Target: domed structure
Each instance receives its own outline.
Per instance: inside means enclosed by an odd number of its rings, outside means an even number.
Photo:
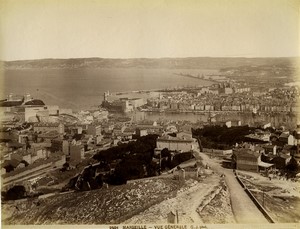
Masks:
[[[0,100],[0,107],[9,107],[26,106],[45,106],[45,104],[42,100],[38,99],[35,99],[31,98],[29,94],[24,95],[26,96],[21,96],[10,94],[9,94],[7,99],[3,100]]]
[[[31,100],[30,100],[24,103],[25,106],[29,106],[27,105],[34,106],[42,106],[46,104],[41,100],[37,99],[33,99]]]

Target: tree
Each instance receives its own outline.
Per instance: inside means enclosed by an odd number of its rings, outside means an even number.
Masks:
[[[201,142],[204,148],[210,148],[227,149],[231,148],[231,146],[237,142],[242,142],[245,140],[245,136],[249,134],[254,128],[251,128],[247,126],[241,126],[233,127],[229,128],[220,126],[205,126],[204,128],[198,129],[192,129],[193,137],[199,139],[201,138]]]
[[[100,175],[96,176],[95,181],[96,181],[99,188],[101,188],[103,185],[103,175],[102,174],[98,174]]]
[[[163,171],[167,168],[169,167],[168,160],[164,158],[164,159],[161,160],[161,170]]]
[[[168,157],[171,155],[169,150],[167,149],[169,148],[164,148],[161,152],[161,158]]]
[[[132,179],[142,178],[146,176],[155,175],[157,167],[152,163],[152,161],[154,154],[154,149],[156,146],[156,140],[159,135],[149,135],[140,137],[134,142],[130,142],[126,144],[123,143],[117,146],[99,152],[93,156],[94,159],[102,162],[108,165],[116,160],[121,160],[116,167],[114,173],[109,175],[107,182],[111,184],[124,184],[127,180]]]
[[[63,164],[63,168],[68,169],[69,167],[69,163],[67,162]]]
[[[294,177],[298,171],[299,169],[298,163],[297,162],[293,156],[287,165],[286,168],[287,176],[290,177]]]
[[[68,162],[67,162],[63,164],[63,166],[60,171],[64,172],[69,169],[69,165],[70,166]]]
[[[18,186],[15,186],[10,189],[6,192],[6,198],[4,199],[9,200],[15,200],[23,198],[26,196],[26,191],[25,187],[21,185],[16,185]]]
[[[185,153],[176,154],[173,158],[173,159],[171,163],[171,167],[173,167],[177,166],[183,162],[184,162],[191,159],[193,157],[191,152],[183,152]]]

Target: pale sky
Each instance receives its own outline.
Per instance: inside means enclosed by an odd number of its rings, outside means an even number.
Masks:
[[[233,57],[237,56],[254,57],[266,57],[299,56],[300,51],[299,46],[300,42],[299,37],[300,26],[299,18],[300,0],[294,0],[164,0],[149,0],[145,1],[139,0],[38,0],[0,0],[0,60],[9,60],[53,58],[71,58],[92,57],[115,58],[132,58],[187,57],[206,56]]]

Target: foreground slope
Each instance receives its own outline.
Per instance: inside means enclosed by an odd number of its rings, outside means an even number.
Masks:
[[[121,186],[113,186],[91,191],[60,194],[43,199],[36,199],[21,201],[3,205],[3,223],[6,224],[111,224],[121,222],[147,209],[151,206],[164,200],[176,196],[177,192],[182,186],[179,181],[169,178],[164,179],[149,179],[137,181]]]

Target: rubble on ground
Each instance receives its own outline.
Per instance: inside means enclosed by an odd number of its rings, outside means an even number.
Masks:
[[[299,182],[294,182],[290,180],[269,179],[258,174],[253,173],[239,172],[240,177],[246,186],[252,193],[258,201],[266,210],[272,218],[276,223],[300,223],[300,189]]]
[[[202,218],[204,223],[213,224],[218,224],[235,223],[235,221],[230,202],[230,194],[227,187],[225,183],[220,184],[220,189],[218,189],[217,188],[218,192],[211,193],[214,194],[211,198],[210,202],[201,209],[199,209],[199,213],[201,218]]]
[[[110,186],[108,189],[104,188],[98,190],[60,194],[43,199],[35,199],[18,201],[8,204],[4,204],[3,209],[7,211],[3,219],[5,224],[112,224],[121,222],[143,211],[153,205],[163,201],[165,199],[174,197],[182,184],[178,181],[170,179],[159,179],[155,178],[136,181],[122,186]],[[39,201],[38,205],[34,202]]]
[[[220,177],[214,174],[205,178],[205,179],[198,182],[191,179],[186,181],[186,185],[181,189],[176,193],[178,193],[176,197],[168,199],[158,204],[153,206],[137,215],[136,215],[122,223],[129,224],[163,224],[168,223],[167,219],[170,212],[177,212],[178,216],[179,223],[195,224],[196,223],[202,224],[206,217],[209,217],[206,215],[199,215],[197,211],[199,206],[207,197],[211,193],[213,193],[220,188]],[[224,211],[224,208],[220,208],[220,206],[218,206],[220,212]],[[231,208],[230,211],[226,207],[225,211],[231,212]],[[229,220],[226,221],[230,222]]]

